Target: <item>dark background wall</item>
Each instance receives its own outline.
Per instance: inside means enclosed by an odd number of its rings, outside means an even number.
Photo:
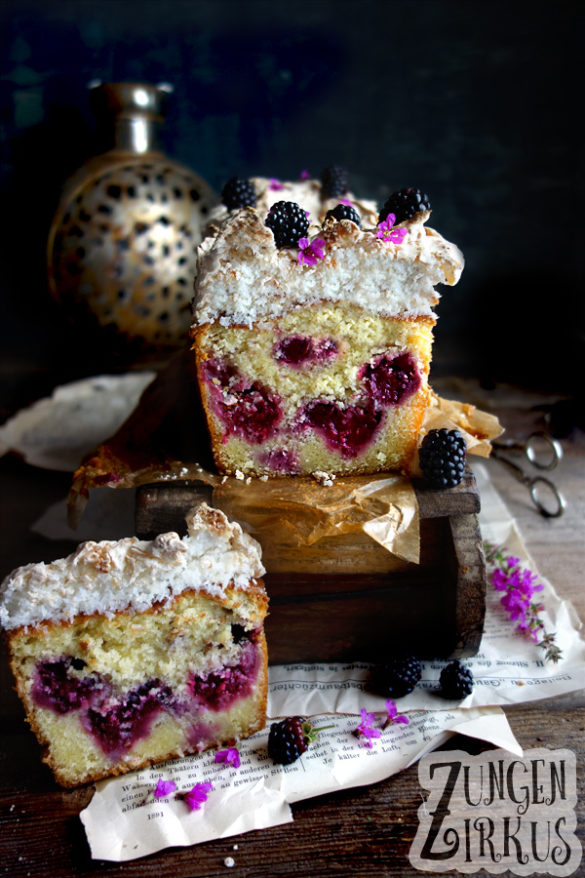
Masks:
[[[49,0],[0,3],[1,120],[3,148],[0,166],[3,224],[1,239],[3,318],[0,338],[5,360],[63,358],[66,329],[46,293],[43,253],[47,232],[63,180],[99,146],[85,86],[92,79],[174,83],[163,135],[166,152],[200,172],[217,190],[232,173],[296,178],[303,167],[317,175],[328,163],[346,166],[354,192],[377,198],[408,184],[427,190],[433,205],[432,225],[461,246],[468,264],[458,288],[444,288],[433,368],[569,391],[581,376],[585,342],[583,295],[583,231],[582,60],[585,6],[581,1],[467,0],[320,0],[283,3],[256,0]]]

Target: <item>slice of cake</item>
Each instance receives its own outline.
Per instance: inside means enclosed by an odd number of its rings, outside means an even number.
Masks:
[[[32,564],[18,569],[3,582],[0,600],[0,622],[6,630],[12,670],[30,724],[46,753],[45,758],[60,785],[69,787],[222,744],[230,744],[264,727],[267,691],[267,654],[263,626],[267,605],[259,545],[221,512],[202,505],[187,515],[188,534],[182,539],[174,532],[160,535],[150,542],[132,539],[82,544],[73,555],[49,564]]]
[[[361,227],[355,219],[327,216],[322,225],[310,226],[300,205],[279,201],[266,215],[252,206],[232,211],[215,236],[206,238],[199,249],[199,268],[195,286],[193,339],[198,375],[216,466],[223,472],[273,476],[322,472],[345,474],[407,469],[416,451],[418,435],[430,397],[428,381],[435,319],[433,308],[439,299],[435,284],[456,284],[464,263],[459,249],[424,224],[430,215],[425,197],[410,189],[406,201],[415,207],[405,219],[383,209],[375,227]]]

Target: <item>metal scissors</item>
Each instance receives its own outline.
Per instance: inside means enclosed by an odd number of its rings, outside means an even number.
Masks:
[[[523,441],[515,439],[502,440],[492,444],[493,456],[507,466],[519,481],[528,487],[533,503],[542,515],[549,518],[561,517],[566,507],[566,501],[556,486],[550,479],[539,475],[532,477],[524,472],[521,467],[502,454],[502,451],[522,451],[530,463],[536,468],[543,471],[550,471],[555,469],[563,455],[562,447],[558,441],[553,438],[545,431],[536,431],[529,436],[527,440]],[[548,506],[542,498],[546,495],[549,501]]]

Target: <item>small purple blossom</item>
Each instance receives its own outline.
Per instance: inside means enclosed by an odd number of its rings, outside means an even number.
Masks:
[[[339,203],[343,204],[347,206],[353,206],[353,204],[351,200],[344,198],[340,198],[338,199]]]
[[[171,780],[166,781],[159,777],[156,787],[153,794],[155,798],[161,798],[167,796],[176,791],[177,787],[176,783]]]
[[[531,602],[534,594],[543,590],[543,585],[537,583],[537,576],[531,571],[521,566],[520,559],[514,556],[509,556],[491,573],[490,580],[495,590],[503,592],[500,602],[512,620],[519,623],[517,627],[523,630],[530,630],[529,619],[530,615],[540,611],[537,607],[542,607]]]
[[[543,590],[544,585],[537,583],[537,576],[530,570],[522,565],[520,559],[511,555],[506,555],[504,551],[486,542],[484,546],[488,563],[493,566],[488,578],[496,591],[503,592],[500,603],[512,621],[516,622],[516,629],[528,636],[545,651],[545,659],[557,663],[562,655],[560,648],[555,643],[555,634],[546,633],[543,620],[538,616],[545,608],[541,602],[533,600],[535,594]]]
[[[381,737],[381,731],[373,727],[372,724],[375,719],[375,714],[369,714],[365,708],[361,708],[361,722],[354,732],[356,737],[363,737],[367,740],[364,741],[366,747],[371,748],[373,747],[372,739]]]
[[[319,259],[324,259],[324,250],[326,242],[320,238],[316,238],[311,243],[307,237],[300,239],[298,243],[300,250],[298,257],[299,264],[316,265]]]
[[[299,179],[302,180],[310,179],[311,175],[309,171],[305,169],[302,169],[300,173]]]
[[[237,748],[227,748],[227,749],[219,751],[215,754],[215,762],[220,763],[231,764],[234,768],[238,768],[241,763],[239,752]]]
[[[387,714],[387,718],[383,726],[385,728],[392,723],[409,724],[409,718],[405,715],[398,715],[396,703],[389,698],[385,703]]]
[[[203,783],[196,783],[192,789],[183,795],[183,799],[190,811],[200,810],[202,806],[207,800],[209,792],[213,790],[213,785],[209,782],[205,782]]]
[[[278,191],[283,189],[284,185],[276,178],[271,178],[270,181],[269,185],[269,189],[273,191]]]
[[[393,213],[389,213],[386,219],[378,224],[377,238],[381,239],[386,242],[390,242],[396,244],[401,244],[408,232],[408,230],[404,228],[393,228],[397,218]]]

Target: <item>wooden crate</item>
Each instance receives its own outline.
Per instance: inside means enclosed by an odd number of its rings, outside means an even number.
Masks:
[[[310,561],[305,572],[267,572],[264,578],[270,599],[270,615],[265,623],[271,664],[304,661],[376,661],[391,652],[404,651],[426,658],[463,657],[477,653],[484,623],[486,575],[477,515],[481,504],[472,474],[468,471],[462,483],[455,489],[439,492],[416,485],[420,521],[421,553],[420,564],[400,563],[383,567],[384,559],[392,556],[365,536],[340,538],[335,552],[343,561],[336,573],[323,573]],[[139,487],[136,499],[136,533],[145,540],[165,531],[185,532],[184,515],[197,500],[211,501],[211,488],[199,482],[162,482]],[[368,570],[364,572],[364,559],[367,546]]]

